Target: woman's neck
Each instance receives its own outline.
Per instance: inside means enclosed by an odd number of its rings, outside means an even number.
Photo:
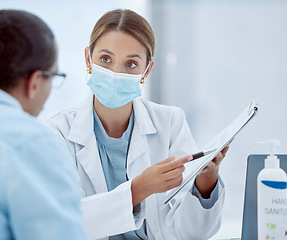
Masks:
[[[132,112],[132,102],[129,103],[121,107],[113,109],[107,108],[103,105],[94,97],[94,108],[106,132],[108,136],[115,138],[120,138],[126,130],[128,126],[130,117]]]

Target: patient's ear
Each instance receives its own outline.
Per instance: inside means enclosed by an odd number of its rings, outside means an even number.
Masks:
[[[28,79],[26,79],[26,91],[27,97],[31,100],[33,100],[37,94],[40,90],[40,86],[43,76],[41,71],[40,70],[36,70],[38,71],[35,71],[30,75]]]

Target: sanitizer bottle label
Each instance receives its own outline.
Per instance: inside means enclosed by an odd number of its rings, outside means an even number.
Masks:
[[[258,221],[262,223],[258,225],[259,230],[258,235],[258,240],[275,240],[275,235],[276,227],[285,223],[285,220],[287,216],[287,201],[286,196],[287,182],[281,181],[275,181],[261,180],[258,187],[262,190],[259,192],[264,192],[263,200],[258,203],[258,218],[262,221]]]

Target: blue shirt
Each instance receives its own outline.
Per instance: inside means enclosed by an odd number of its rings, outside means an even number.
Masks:
[[[62,239],[84,240],[88,239],[84,231],[82,221],[82,215],[80,209],[80,188],[77,174],[73,166],[72,160],[68,152],[63,150],[66,149],[54,134],[33,117],[23,111],[18,101],[10,95],[0,89],[0,240],[11,240],[15,239],[20,240],[64,240]]]
[[[94,127],[95,135],[97,140],[97,144],[102,165],[107,185],[108,191],[110,191],[128,180],[126,172],[126,165],[130,140],[133,127],[134,123],[134,116],[132,112],[127,129],[123,134],[121,138],[113,138],[108,136],[102,124],[95,111],[94,112]],[[118,235],[109,237],[109,239],[115,239],[119,240],[130,239],[148,239],[146,233],[146,226],[145,221],[139,230],[133,231]]]

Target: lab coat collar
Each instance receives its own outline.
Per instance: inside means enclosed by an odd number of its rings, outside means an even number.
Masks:
[[[18,109],[23,111],[22,107],[19,101],[11,95],[4,91],[0,89],[0,104],[8,106],[14,108]]]
[[[147,109],[144,104],[145,99],[144,101],[142,98],[137,98],[133,100],[133,106],[135,117],[135,126],[137,126],[141,135],[152,134],[158,133],[157,132],[157,130],[154,125],[151,119],[150,115],[147,110]]]
[[[68,136],[68,140],[79,144],[83,146],[87,145],[89,141],[94,134],[94,127],[93,108],[94,110],[93,101],[93,94],[90,92],[87,98],[83,103],[83,104],[79,106],[78,112],[74,120],[71,124],[70,132]],[[143,102],[144,100],[140,98],[133,99],[133,106],[135,117],[135,124],[134,128],[138,128],[139,133],[140,135],[153,134],[157,132],[157,131],[144,104]],[[89,129],[89,131],[86,130]]]
[[[69,141],[74,142],[83,146],[87,145],[94,134],[94,130],[93,105],[93,94],[90,92],[88,96],[84,102],[79,106],[77,110],[77,114],[75,118],[71,124],[70,133],[69,131],[68,139]]]

